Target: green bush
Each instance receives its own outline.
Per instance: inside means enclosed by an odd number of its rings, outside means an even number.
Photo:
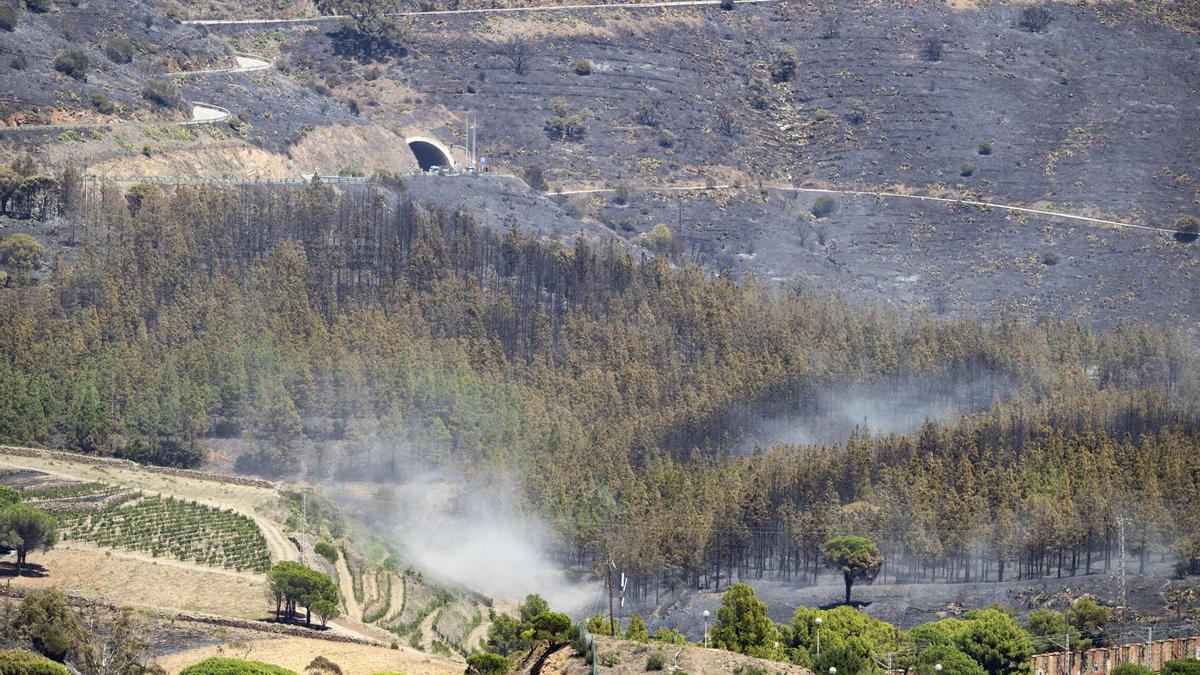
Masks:
[[[677,138],[675,134],[668,130],[664,129],[659,132],[658,139],[658,144],[664,148],[672,148],[676,144]]]
[[[984,141],[979,145],[978,150],[978,154],[982,156],[986,156],[992,154],[992,143],[989,141]]]
[[[770,73],[773,80],[777,82],[785,82],[790,80],[796,69],[798,58],[796,50],[789,45],[779,44],[774,47],[770,68]]]
[[[592,116],[592,111],[585,107],[572,113],[565,99],[555,97],[549,102],[554,115],[546,121],[544,129],[548,136],[554,140],[573,141],[577,142],[583,140],[587,132],[587,120]]]
[[[1166,661],[1160,671],[1160,675],[1200,675],[1200,659],[1175,659]]]
[[[160,79],[151,79],[146,81],[141,91],[143,97],[156,104],[165,107],[173,108],[179,106],[181,100],[179,92],[170,82]]]
[[[79,51],[65,50],[58,53],[53,62],[53,68],[59,72],[78,80],[85,80],[87,71],[90,64],[86,55]]]
[[[964,177],[968,177],[972,175],[974,171],[973,165],[969,163],[966,163],[961,166],[960,175]]]
[[[606,667],[615,667],[621,663],[620,655],[614,652],[606,652],[600,656],[600,664]]]
[[[29,11],[37,13],[45,13],[50,11],[54,8],[53,0],[26,0],[25,4]]]
[[[467,668],[466,672],[470,675],[504,675],[508,670],[511,665],[511,661],[504,657],[497,654],[487,653],[473,654],[467,658]]]
[[[115,106],[109,98],[103,93],[99,92],[95,92],[90,95],[90,102],[96,110],[102,114],[112,114],[115,110]]]
[[[18,14],[14,8],[0,4],[0,30],[8,31],[10,32],[14,30],[18,22]]]
[[[648,671],[660,671],[664,670],[666,663],[666,658],[663,652],[659,651],[651,653],[647,659],[645,670]]]
[[[574,65],[574,70],[577,75],[585,76],[591,74],[592,70],[592,65],[590,61],[586,59],[578,59]]]
[[[115,63],[126,64],[131,62],[134,54],[134,50],[133,46],[127,38],[117,36],[109,39],[105,44],[104,50],[107,57]]]
[[[239,659],[218,657],[213,657],[182,669],[179,675],[298,675],[293,671],[270,664],[254,661],[248,661]]]
[[[1151,675],[1153,671],[1141,664],[1137,663],[1123,663],[1118,665],[1111,671],[1110,675]]]
[[[325,558],[332,563],[336,563],[339,557],[338,550],[328,542],[324,541],[318,541],[314,547],[315,552]]]
[[[825,195],[821,195],[815,200],[811,209],[812,215],[817,218],[822,218],[831,214],[834,210],[836,205],[832,197]]]
[[[45,657],[23,650],[6,650],[0,652],[0,675],[68,675],[69,671],[61,665]]]

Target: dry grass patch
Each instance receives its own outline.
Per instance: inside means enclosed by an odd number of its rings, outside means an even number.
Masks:
[[[445,673],[462,673],[462,664],[406,648],[391,649],[305,638],[275,638],[254,640],[245,643],[249,650],[249,658],[278,665],[297,672],[304,672],[304,668],[317,656],[323,656],[339,666],[346,675],[369,675],[379,672],[402,672],[408,675],[439,675]],[[176,653],[162,658],[158,662],[169,673],[178,673],[182,668],[213,656],[224,655],[219,644]]]
[[[60,548],[30,556],[30,562],[46,569],[46,576],[9,578],[14,586],[33,588],[56,587],[116,603],[146,607],[167,608],[245,618],[261,618],[268,608],[263,583],[249,577],[190,568],[183,564],[160,563],[113,552],[73,548]]]

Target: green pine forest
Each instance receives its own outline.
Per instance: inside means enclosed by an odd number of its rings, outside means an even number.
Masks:
[[[960,320],[714,276],[693,263],[609,243],[538,240],[522,234],[518,222],[502,232],[482,228],[469,213],[431,209],[385,183],[340,191],[318,184],[300,188],[119,188],[91,183],[63,195],[64,208],[81,225],[49,281],[0,288],[0,443],[54,447],[178,466],[199,465],[206,442],[219,437],[245,448],[238,467],[255,473],[391,481],[434,467],[485,484],[507,476],[526,509],[549,522],[560,536],[562,563],[589,567],[609,555],[621,561],[637,594],[683,583],[722,589],[733,579],[773,578],[808,584],[820,568],[820,545],[834,533],[873,537],[887,558],[882,579],[1003,579],[1077,574],[1109,568],[1121,527],[1143,564],[1169,563],[1182,572],[1200,572],[1200,443],[1197,353],[1189,338],[1160,327],[1123,324],[1099,331],[1071,318]],[[930,382],[1004,382],[973,414],[901,435],[860,430],[838,444],[732,450],[750,424],[746,410],[804,410],[832,387],[896,384],[897,395],[917,397]]]

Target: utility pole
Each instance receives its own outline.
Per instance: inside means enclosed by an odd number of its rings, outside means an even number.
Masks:
[[[609,607],[610,631],[610,637],[616,637],[617,632],[614,612],[613,589],[613,583],[612,572],[616,564],[611,559],[606,569],[606,573]]]
[[[1125,531],[1126,517],[1122,515],[1118,517],[1119,531],[1119,557],[1118,562],[1119,592],[1121,619],[1124,620],[1127,606],[1126,585],[1126,569],[1125,565],[1126,549]]]
[[[1070,631],[1068,630],[1065,634],[1066,663],[1066,675],[1071,675],[1071,666],[1072,656],[1070,642]]]
[[[1153,670],[1153,657],[1152,653],[1153,649],[1153,626],[1149,626],[1148,629],[1146,666],[1152,670]]]

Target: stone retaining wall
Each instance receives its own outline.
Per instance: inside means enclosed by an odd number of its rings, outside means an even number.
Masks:
[[[217,482],[228,484],[275,489],[279,487],[276,483],[261,479],[189,469],[142,465],[127,459],[96,456],[42,449],[0,445],[0,455],[22,456],[134,470],[140,469],[152,473]]]
[[[384,642],[346,635],[327,630],[248,619],[244,619],[197,613],[141,608],[165,620],[189,622],[231,628],[248,630],[275,635],[316,639],[334,642],[357,644],[369,646],[387,646]],[[61,591],[72,605],[83,608],[101,608],[113,611],[119,610],[122,606],[107,601],[68,591]],[[0,596],[20,600],[29,593],[39,589],[19,587],[9,584],[0,586]]]

